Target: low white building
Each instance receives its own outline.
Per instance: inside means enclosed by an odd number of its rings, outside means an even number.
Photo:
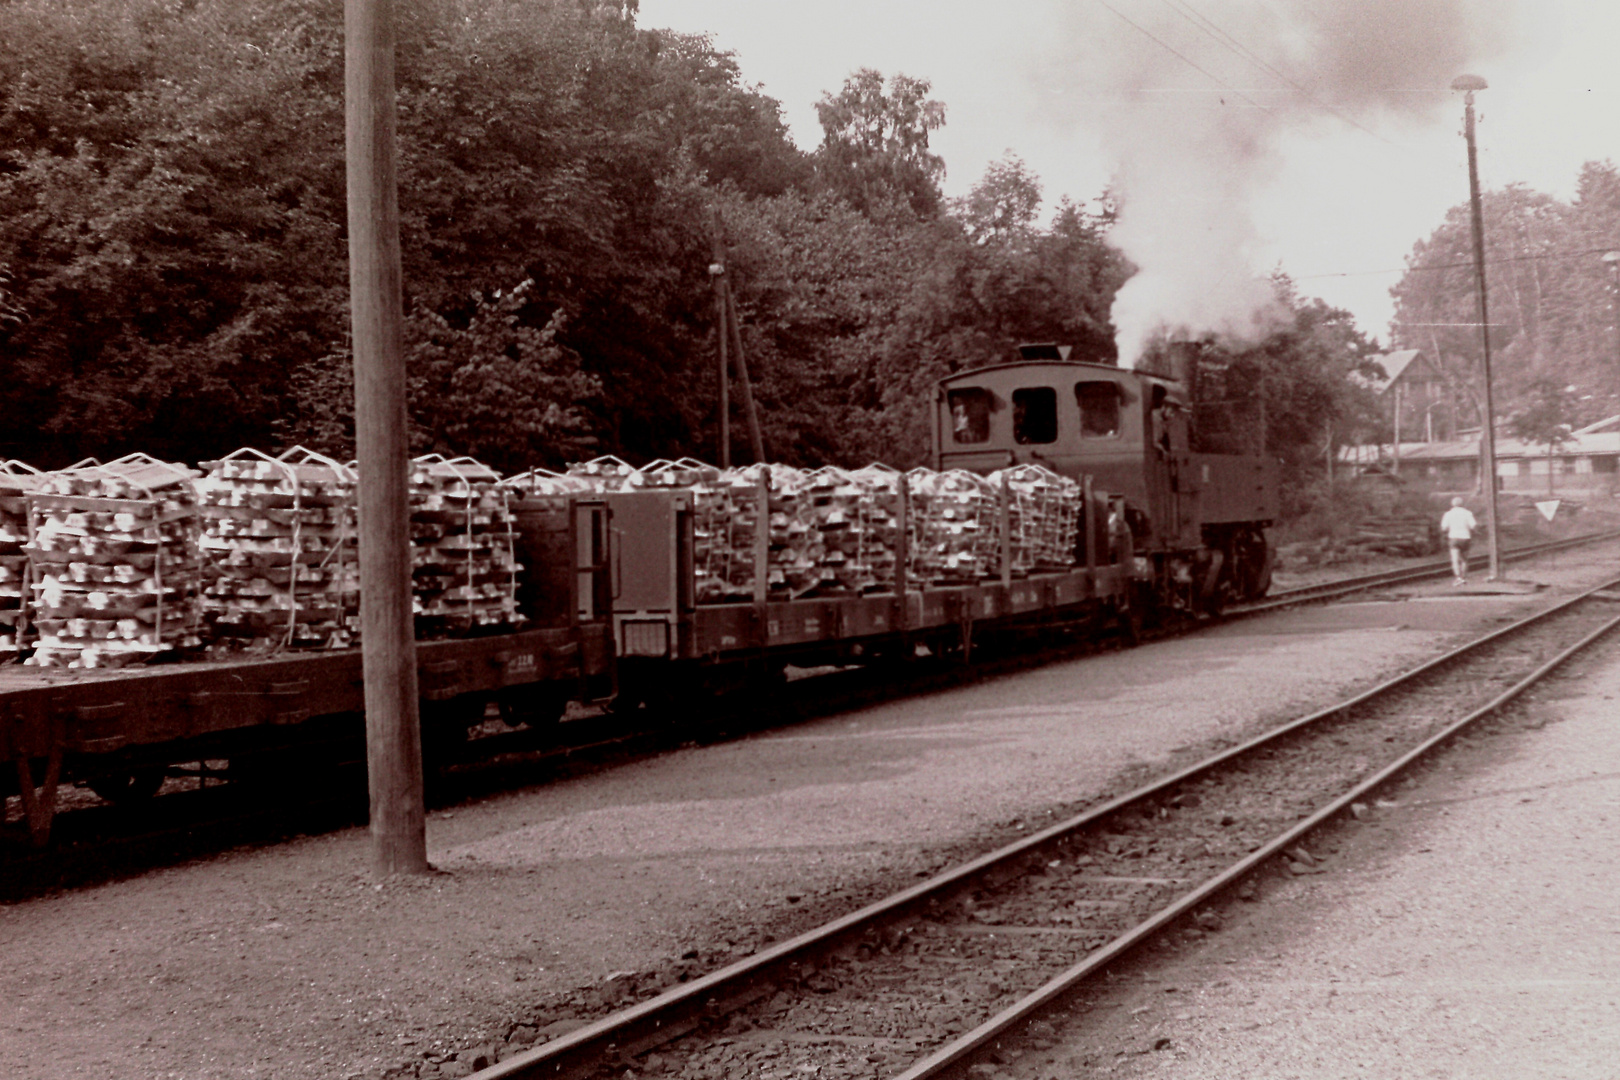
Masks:
[[[1535,494],[1547,492],[1613,496],[1620,492],[1620,415],[1574,430],[1569,441],[1552,448],[1499,434],[1495,442],[1498,490]],[[1480,438],[1477,430],[1446,441],[1401,443],[1396,454],[1389,445],[1343,447],[1339,458],[1346,464],[1367,471],[1391,472],[1403,479],[1446,491],[1466,491],[1477,487],[1480,462]]]

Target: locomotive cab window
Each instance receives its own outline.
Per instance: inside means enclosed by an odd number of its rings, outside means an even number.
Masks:
[[[950,390],[946,396],[950,413],[953,439],[958,444],[971,444],[988,442],[990,435],[990,419],[994,404],[994,395],[983,387]]]
[[[1075,384],[1075,395],[1080,413],[1080,430],[1083,438],[1100,438],[1117,437],[1120,432],[1120,387],[1112,381],[1086,381]]]
[[[1020,444],[1044,444],[1056,442],[1057,437],[1057,395],[1055,389],[1048,387],[1037,387],[1017,390],[1012,393],[1014,440]]]

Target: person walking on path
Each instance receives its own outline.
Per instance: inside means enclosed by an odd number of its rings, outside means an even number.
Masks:
[[[1454,585],[1465,585],[1469,545],[1477,525],[1475,517],[1463,504],[1463,497],[1457,496],[1451,499],[1451,508],[1444,513],[1440,521],[1440,530],[1447,539],[1454,576]]]

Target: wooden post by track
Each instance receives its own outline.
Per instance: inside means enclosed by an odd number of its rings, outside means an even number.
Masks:
[[[769,550],[770,522],[771,514],[769,502],[770,474],[767,466],[761,464],[756,490],[757,509],[753,551],[754,573],[753,598],[763,625],[764,606],[768,599]]]
[[[1093,477],[1089,474],[1085,474],[1082,479],[1083,516],[1081,526],[1085,530],[1084,543],[1086,558],[1085,565],[1088,597],[1096,595],[1097,542],[1096,529],[1097,520],[1094,503]]]
[[[1010,587],[1012,576],[1011,553],[1010,500],[1010,478],[1004,474],[1000,490],[998,522],[999,543],[1001,567],[1000,579],[1003,587]]]
[[[894,578],[894,588],[897,600],[894,628],[900,635],[902,657],[908,661],[914,657],[909,634],[910,626],[908,593],[910,548],[909,533],[910,505],[909,476],[901,472],[898,482],[897,534],[895,543],[896,559]]]
[[[411,582],[408,480],[409,457],[402,333],[402,294],[395,159],[394,0],[345,0],[346,147],[356,439],[359,465],[359,548],[363,669],[373,866],[379,875],[426,872],[425,820]]]

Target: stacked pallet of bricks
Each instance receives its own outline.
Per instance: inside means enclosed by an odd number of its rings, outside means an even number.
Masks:
[[[912,501],[909,574],[921,580],[949,583],[996,577],[1001,574],[1001,512],[1006,503],[1009,574],[1021,575],[1044,570],[1058,570],[1074,565],[1082,503],[1081,488],[1076,482],[1039,465],[1022,465],[983,476],[959,470],[939,472],[920,468],[909,473]]]
[[[1009,519],[1009,552],[1013,574],[1023,574],[1073,565],[1082,508],[1082,492],[1078,483],[1041,466],[1029,464],[998,471],[988,478],[994,487],[1006,487]]]
[[[881,465],[873,465],[861,470],[847,471],[827,467],[812,474],[811,497],[815,523],[822,535],[823,563],[830,576],[823,579],[822,588],[845,592],[861,593],[893,589],[899,553],[899,534],[901,510],[900,472]]]
[[[37,489],[41,481],[39,472],[20,462],[8,461],[0,465],[0,663],[18,656],[27,627],[26,599],[29,594],[30,566],[26,549],[29,517],[26,494]]]
[[[517,610],[518,573],[522,570],[516,557],[515,519],[509,501],[509,488],[502,487],[500,474],[469,458],[448,460],[432,455],[414,460],[410,475],[414,607],[418,638],[517,628],[525,619]]]
[[[694,485],[694,541],[698,602],[709,603],[749,600],[755,596],[756,558],[759,530],[765,529],[766,567],[765,595],[774,600],[797,598],[836,586],[836,575],[826,558],[827,548],[816,505],[816,490],[823,486],[813,474],[786,465],[752,465],[741,469],[717,470]],[[760,509],[762,489],[765,497],[765,515],[762,523]]]
[[[764,475],[767,497],[767,596],[771,599],[795,599],[830,586],[835,580],[826,561],[826,543],[817,514],[815,500],[816,482],[812,473],[786,465],[754,466],[743,469],[743,479],[758,484],[760,475]]]
[[[203,465],[207,473],[196,482],[203,523],[201,543],[211,577],[202,602],[215,641],[210,647],[214,652],[265,651],[281,647],[341,647],[355,643],[359,625],[359,586],[357,548],[356,474],[348,466],[299,447],[275,457],[248,448]]]
[[[756,576],[756,539],[762,522],[759,511],[760,469],[748,470],[714,470],[712,475],[694,476],[693,497],[695,589],[698,603],[719,603],[752,599]],[[770,530],[768,513],[763,527]]]
[[[987,478],[962,470],[937,471],[919,468],[908,473],[911,500],[908,524],[910,532],[908,577],[921,582],[959,583],[976,581],[999,573],[999,493]]]
[[[85,464],[45,475],[39,489],[28,495],[31,537],[26,549],[33,566],[29,618],[38,638],[28,663],[50,667],[96,668],[121,666],[200,644],[202,572],[198,542],[199,520],[191,469],[132,454],[107,465]]]

